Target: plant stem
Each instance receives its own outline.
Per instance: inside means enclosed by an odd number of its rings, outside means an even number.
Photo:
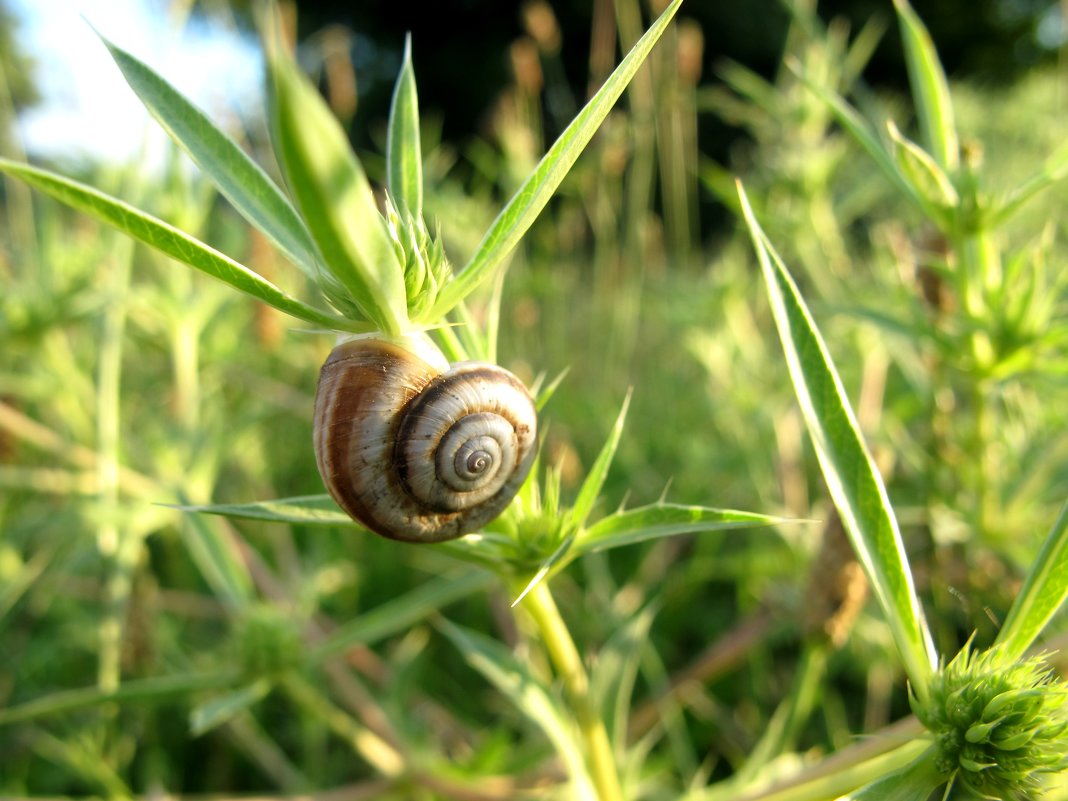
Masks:
[[[553,665],[563,682],[586,748],[585,757],[600,801],[622,801],[623,797],[613,752],[604,723],[597,711],[589,689],[589,681],[580,655],[550,592],[547,583],[543,581],[530,591],[523,603],[536,624]]]

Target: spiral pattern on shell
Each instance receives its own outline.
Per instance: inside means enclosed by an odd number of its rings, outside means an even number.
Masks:
[[[478,362],[455,363],[442,373],[406,348],[385,340],[357,339],[337,345],[323,365],[317,390],[314,425],[315,449],[319,471],[333,498],[348,514],[376,533],[398,540],[429,543],[449,539],[477,530],[500,514],[515,495],[529,471],[535,455],[536,413],[533,401],[521,381],[502,367]]]

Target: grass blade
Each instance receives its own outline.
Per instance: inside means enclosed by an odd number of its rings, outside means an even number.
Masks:
[[[598,521],[585,530],[569,555],[572,559],[589,553],[682,534],[710,532],[751,527],[768,526],[797,521],[754,513],[697,506],[658,503],[612,514]]]
[[[927,698],[928,684],[937,663],[933,643],[914,587],[898,525],[878,471],[860,435],[859,427],[820,333],[790,275],[766,239],[739,184],[739,193],[745,217],[768,289],[769,297],[792,381],[830,493],[889,624],[913,690],[921,700]]]
[[[493,223],[469,263],[444,287],[430,315],[430,319],[439,319],[466,297],[505,260],[538,216],[663,33],[681,4],[681,0],[674,0],[650,27],[597,92],[559,137]]]
[[[276,45],[268,60],[271,90],[271,117],[274,145],[289,186],[328,271],[345,287],[362,313],[384,333],[398,335],[408,328],[407,303],[402,268],[368,181],[340,125],[320,95],[287,54]]]
[[[906,0],[893,0],[901,25],[902,38],[913,97],[925,146],[942,168],[951,174],[959,167],[959,144],[948,83],[929,33]]]
[[[389,192],[395,203],[400,207],[404,207],[416,218],[421,217],[423,182],[417,89],[411,59],[411,34],[406,37],[402,66],[395,86],[389,117],[386,154]]]
[[[180,230],[122,201],[107,195],[96,189],[48,171],[0,158],[0,170],[20,179],[33,187],[82,212],[113,226],[129,236],[173,258],[210,275],[239,290],[287,314],[310,323],[332,329],[360,332],[371,330],[366,324],[351,321],[316,309],[293,298],[268,281],[244,266]]]
[[[439,629],[463,655],[470,665],[487,679],[523,713],[542,729],[563,761],[572,780],[574,796],[579,801],[597,801],[597,796],[582,757],[583,749],[568,722],[568,715],[561,710],[555,698],[547,690],[505,646],[479,633],[442,619],[439,624]]]
[[[303,222],[282,191],[233,139],[215,126],[207,116],[150,67],[113,43],[101,37],[129,85],[168,134],[193,160],[246,220],[270,238],[290,260],[312,278],[317,274],[313,243]]]
[[[1068,599],[1068,503],[1066,503],[1049,533],[999,634],[996,642],[1005,650],[1004,657],[1008,662],[1019,659],[1034,642],[1047,624]]]

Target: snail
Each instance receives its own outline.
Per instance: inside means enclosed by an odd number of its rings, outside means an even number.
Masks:
[[[389,538],[414,542],[437,542],[475,531],[499,515],[516,494],[534,462],[537,420],[534,402],[521,380],[497,365],[473,361],[448,364],[436,348],[413,338],[402,342],[358,337],[336,345],[321,369],[315,402],[314,443],[318,469],[332,497],[345,512],[372,531]]]

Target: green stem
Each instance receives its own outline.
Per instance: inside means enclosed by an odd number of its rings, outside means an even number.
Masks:
[[[563,683],[582,736],[586,752],[585,757],[600,801],[622,801],[623,797],[613,752],[604,723],[597,711],[589,687],[589,681],[580,655],[545,581],[541,582],[526,597],[522,606],[527,609],[536,624],[550,658]]]

